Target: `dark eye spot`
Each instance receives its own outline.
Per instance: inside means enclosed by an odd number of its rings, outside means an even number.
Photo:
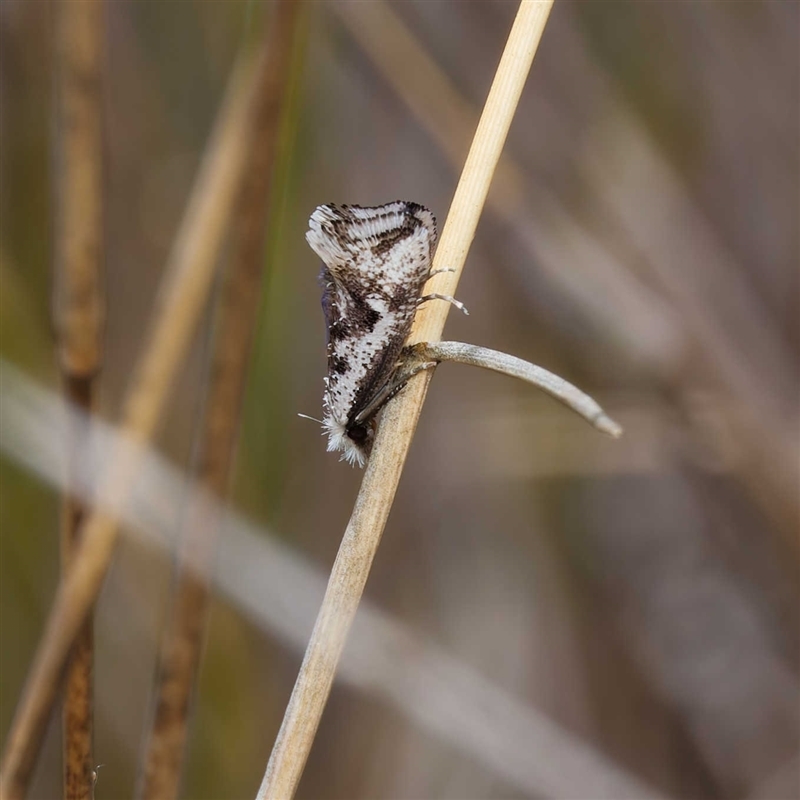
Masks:
[[[355,425],[347,430],[347,434],[350,439],[356,443],[360,444],[366,441],[368,437],[368,432],[366,426],[362,425]]]

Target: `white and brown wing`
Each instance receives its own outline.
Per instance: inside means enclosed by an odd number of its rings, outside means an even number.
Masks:
[[[385,385],[395,371],[398,357],[411,327],[422,287],[429,274],[436,233],[435,220],[430,211],[414,203],[398,201],[374,208],[326,205],[318,207],[311,216],[306,239],[324,263],[321,277],[328,336],[328,374],[326,378],[324,424],[329,434],[328,450],[343,450],[348,461],[362,465],[368,456],[374,429],[374,418],[357,424],[355,418]]]

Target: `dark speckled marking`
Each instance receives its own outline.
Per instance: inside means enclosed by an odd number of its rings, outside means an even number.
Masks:
[[[346,373],[349,367],[347,359],[335,355],[331,355],[329,367],[332,372],[342,375]]]

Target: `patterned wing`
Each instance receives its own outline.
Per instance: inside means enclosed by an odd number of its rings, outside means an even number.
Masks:
[[[398,201],[374,208],[326,205],[318,207],[311,217],[306,239],[325,264],[321,277],[324,289],[323,304],[328,330],[328,371],[324,401],[325,411],[324,424],[329,434],[329,450],[344,450],[344,457],[353,463],[363,464],[369,452],[374,424],[355,425],[353,420],[390,378],[412,323],[421,289],[429,274],[436,233],[434,217],[426,208],[413,203]]]

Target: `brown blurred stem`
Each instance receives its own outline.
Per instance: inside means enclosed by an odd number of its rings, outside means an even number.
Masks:
[[[125,503],[136,476],[141,446],[152,439],[168,398],[171,385],[182,362],[208,295],[221,246],[248,159],[254,147],[253,126],[254,88],[266,55],[262,48],[260,54],[243,56],[235,67],[166,269],[147,340],[123,404],[122,425],[127,446],[120,446],[103,476],[94,506],[81,526],[82,539],[68,574],[62,578],[6,742],[0,776],[0,799],[13,800],[24,797],[64,672],[69,652],[99,593],[116,544],[118,508]]]
[[[232,231],[232,257],[218,312],[198,459],[198,482],[215,497],[224,498],[227,491],[236,442],[251,343],[256,323],[265,257],[265,230],[283,102],[288,82],[298,7],[298,0],[279,0],[269,21],[267,36],[268,58],[259,79],[255,115],[256,145],[250,155],[247,172],[234,207]],[[194,502],[188,511],[177,563],[177,576],[170,619],[161,644],[154,716],[141,767],[139,796],[148,800],[177,798],[185,747],[188,715],[207,623],[208,575],[214,553],[220,517],[202,502]]]
[[[57,48],[56,215],[53,317],[60,370],[66,399],[88,413],[93,407],[94,379],[101,366],[105,307],[102,285],[103,249],[103,99],[102,95],[104,0],[74,0],[57,7]],[[63,795],[66,800],[82,800],[93,797],[93,624],[88,616],[73,646],[65,682],[62,717],[63,737]],[[69,431],[67,488],[62,501],[61,536],[62,575],[70,569],[80,541],[79,530],[87,509],[70,488],[76,485],[82,454],[86,452],[86,432],[75,427]]]

